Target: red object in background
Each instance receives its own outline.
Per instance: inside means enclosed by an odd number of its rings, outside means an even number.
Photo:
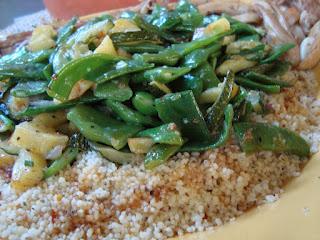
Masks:
[[[109,10],[113,9],[122,8],[135,5],[139,3],[139,0],[43,0],[46,7],[53,17],[60,19],[68,19],[74,16],[82,16],[90,14]]]

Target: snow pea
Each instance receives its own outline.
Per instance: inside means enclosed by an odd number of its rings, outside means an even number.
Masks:
[[[155,143],[167,144],[172,145],[181,145],[183,144],[183,140],[180,132],[178,129],[177,125],[174,123],[168,123],[155,128],[148,129],[140,132],[137,135],[137,137],[148,137],[152,139]]]
[[[176,43],[181,41],[180,40],[181,36],[176,36],[169,32],[164,30],[161,30],[159,27],[147,22],[142,16],[136,13],[132,12],[127,12],[125,16],[123,13],[122,17],[130,18],[131,19],[135,22],[138,27],[152,34],[158,35],[159,36],[163,39],[172,43]]]
[[[144,163],[146,169],[151,170],[164,163],[179,150],[181,146],[179,145],[155,144],[147,154],[145,158]]]
[[[58,30],[57,39],[56,43],[58,44],[56,45],[60,45],[66,42],[68,38],[72,35],[76,28],[76,26],[75,26],[78,21],[78,17],[73,17],[71,20]]]
[[[117,116],[127,123],[128,123],[136,125],[143,125],[154,126],[158,125],[158,121],[148,116],[143,115],[140,113],[131,109],[125,105],[119,102],[111,100],[106,100],[105,103]]]
[[[137,44],[129,44],[131,45],[125,44],[118,44],[117,46],[122,49],[132,54],[135,53],[157,53],[163,50],[164,50],[164,48],[163,46],[151,43],[142,43],[144,44],[139,43]]]
[[[121,77],[101,84],[98,84],[94,91],[94,95],[99,98],[103,98],[122,102],[128,100],[132,97],[133,93],[129,85],[129,78],[125,77]]]
[[[79,152],[79,148],[77,147],[68,147],[58,159],[54,160],[52,164],[46,169],[44,171],[44,179],[46,179],[57,174],[62,170],[64,169],[73,162],[76,158]]]
[[[196,75],[203,80],[203,85],[204,89],[212,88],[213,87],[217,87],[220,82],[220,81],[216,75],[215,73],[216,61],[218,60],[213,60],[213,62],[212,66],[207,62],[206,62],[200,66],[195,70],[193,70],[197,73]],[[216,59],[215,57],[214,59]]]
[[[226,76],[223,83],[222,90],[219,96],[215,102],[213,104],[207,111],[206,120],[208,126],[210,130],[215,131],[218,129],[219,125],[224,113],[224,110],[228,104],[231,98],[232,91],[234,82],[234,75],[233,73],[229,71]]]
[[[188,91],[179,92],[175,93],[167,94],[162,97],[155,100],[156,109],[161,120],[165,123],[169,123],[174,122],[179,128],[184,136],[188,138],[197,140],[210,138],[210,133],[206,125],[205,121],[193,95],[192,91],[188,90]]]
[[[251,89],[265,91],[263,92],[270,93],[279,93],[281,89],[282,88],[278,85],[267,85],[255,82],[246,78],[245,78],[238,76],[236,78],[236,82],[240,85]]]
[[[225,110],[224,111],[224,119],[223,128],[219,135],[213,140],[201,142],[189,142],[184,145],[181,149],[180,151],[182,152],[189,151],[187,152],[200,151],[205,151],[210,149],[214,149],[219,147],[224,146],[230,137],[232,127],[232,123],[234,114],[233,108],[231,104],[228,104]]]
[[[127,60],[129,61],[122,60],[118,62],[110,69],[96,79],[96,82],[100,84],[105,82],[116,78],[122,76],[129,74],[138,72],[150,69],[154,67],[154,64],[147,63],[145,62],[140,58],[135,58],[137,59]]]
[[[180,0],[177,4],[175,10],[173,11],[179,15],[181,19],[181,23],[176,27],[176,30],[181,31],[181,30],[186,31],[193,31],[202,24],[203,20],[203,15],[199,12],[198,8],[186,0]]]
[[[155,97],[151,94],[147,92],[145,92],[139,91],[141,92],[137,92],[133,98],[132,101],[133,106],[141,113],[147,115],[154,116],[152,115],[157,115],[157,112],[155,106]]]
[[[211,46],[207,48],[203,49],[197,49],[190,53],[186,55],[183,61],[182,66],[184,66],[189,67],[193,69],[196,68],[208,60],[209,56],[214,53],[219,51],[221,49],[221,45],[220,43],[216,43]]]
[[[17,48],[13,53],[5,55],[0,58],[0,65],[2,64],[6,64],[13,63],[15,60],[20,58],[27,53],[27,49],[24,47],[20,47],[22,48]]]
[[[61,103],[57,103],[53,101],[46,100],[40,101],[31,102],[27,108],[21,112],[17,113],[17,116],[21,116],[30,117],[37,115],[41,113],[54,112],[59,110],[68,109],[73,107],[79,104],[90,103],[96,102],[101,100],[101,98],[94,97],[94,96],[89,95],[87,96],[81,97],[80,99],[76,99],[69,101]]]
[[[15,127],[15,125],[13,121],[5,115],[1,113],[0,114],[0,133],[6,132],[9,131],[13,131]]]
[[[97,81],[97,78],[100,77],[118,61],[122,59],[120,58],[105,54],[93,54],[91,55],[74,60],[65,65],[56,76],[52,78],[51,82],[49,83],[49,87],[47,91],[48,95],[61,101],[65,101],[68,100],[69,95],[72,89],[76,82],[82,79],[94,81]]]
[[[295,44],[291,43],[285,43],[287,44],[282,44],[274,47],[271,52],[267,58],[261,61],[262,64],[270,63],[275,61],[279,59],[279,58],[291,49],[295,47]]]
[[[33,96],[41,94],[45,92],[48,84],[46,81],[25,81],[27,82],[22,82],[18,83],[15,87],[11,89],[10,94],[16,97],[24,98],[26,97]]]
[[[148,70],[145,71],[134,76],[133,81],[137,83],[138,82],[146,81],[150,82],[155,81],[165,84],[166,84],[173,81],[189,72],[192,69],[188,67],[171,67],[163,66],[165,67],[160,67]]]
[[[53,74],[53,70],[52,65],[50,62],[43,70],[43,74],[48,81],[50,81]]]
[[[265,150],[280,153],[284,152],[294,154],[303,157],[307,157],[310,153],[310,147],[308,143],[301,137],[297,134],[287,129],[263,123],[243,122],[233,124],[236,136],[243,151],[247,153],[252,153]]]
[[[119,45],[117,44],[125,44],[129,45],[134,44],[141,44],[150,43],[157,44],[161,44],[162,42],[159,36],[160,35],[155,34],[145,31],[137,31],[133,32],[120,32],[111,34],[110,37],[113,43],[117,46]]]
[[[225,36],[230,35],[234,32],[232,31],[228,31],[224,32],[223,33],[221,29],[217,29],[217,30],[213,32],[210,36],[196,40],[190,42],[177,44],[173,44],[170,48],[178,52],[181,56],[185,56],[193,51],[197,49],[203,48],[215,43],[216,43],[220,40]]]
[[[158,27],[162,30],[170,30],[174,28],[177,24],[181,23],[181,19],[179,15],[176,11],[168,11],[167,8],[161,6],[157,4],[157,5],[154,6],[152,13],[149,17],[149,22]]]
[[[181,56],[178,52],[173,49],[166,49],[162,51],[161,51],[157,54],[150,54],[148,53],[142,54],[142,57],[145,62],[159,64],[170,66],[175,66],[178,62],[181,57]]]
[[[270,77],[266,75],[258,73],[256,73],[252,71],[248,71],[248,72],[244,74],[245,77],[251,80],[262,83],[262,84],[271,85],[278,85],[281,87],[290,87],[293,85],[289,83],[275,78],[274,77]]]
[[[91,107],[83,105],[78,105],[71,109],[67,115],[68,120],[69,120],[79,129],[80,133],[84,136],[89,140],[98,142],[106,144],[111,146],[118,150],[124,147],[127,143],[127,139],[133,136],[142,129],[141,127],[136,125],[128,125],[122,122],[116,120],[108,116],[103,113],[98,111]]]
[[[43,69],[44,69],[46,65],[41,63],[20,63],[16,64],[14,63],[11,63],[7,64],[0,64],[0,78],[5,77],[3,78],[10,77],[16,78],[37,79],[45,79],[45,77],[43,73]]]
[[[6,56],[0,59],[0,64],[17,64],[36,63],[42,63],[48,60],[53,51],[52,49],[42,50],[34,52],[29,52],[23,48],[18,52],[16,52],[10,55],[6,55]]]

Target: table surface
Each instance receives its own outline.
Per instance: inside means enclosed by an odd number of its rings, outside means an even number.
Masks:
[[[15,17],[16,18],[25,15],[31,14],[35,12],[39,11],[45,8],[43,3],[42,0],[0,0],[0,29],[4,28],[9,25],[13,23]]]

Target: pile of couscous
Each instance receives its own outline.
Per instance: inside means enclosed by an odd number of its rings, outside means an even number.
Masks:
[[[306,161],[301,161],[295,155],[278,154],[263,152],[247,155],[231,139],[229,144],[225,147],[203,153],[179,153],[168,162],[152,171],[146,171],[142,162],[135,163],[118,167],[96,152],[85,153],[69,168],[38,186],[30,189],[18,196],[10,187],[8,172],[0,172],[0,238],[6,239],[164,239],[178,235],[212,229],[229,221],[233,221],[247,210],[260,204],[277,200],[285,183],[292,178],[299,176]],[[291,71],[283,77],[294,83],[294,87],[286,90],[279,94],[266,96],[270,113],[262,117],[257,115],[255,120],[282,126],[298,132],[310,143],[312,152],[317,152],[320,135],[320,101],[316,99],[318,84],[312,73]]]

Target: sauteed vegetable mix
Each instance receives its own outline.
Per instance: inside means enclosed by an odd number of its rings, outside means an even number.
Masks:
[[[230,139],[236,139],[243,151],[250,153],[265,150],[290,153],[306,158],[310,153],[309,145],[297,134],[281,127],[251,121],[251,114],[265,114],[268,110],[264,103],[264,94],[276,94],[292,85],[279,78],[290,68],[290,63],[281,60],[283,55],[295,46],[290,43],[278,46],[270,46],[262,41],[264,33],[262,29],[238,21],[225,14],[203,17],[194,6],[186,1],[181,0],[173,11],[161,6],[156,6],[151,14],[143,15],[133,12],[125,12],[117,18],[105,15],[83,23],[75,17],[56,32],[51,26],[42,26],[35,29],[29,44],[0,59],[1,99],[0,131],[2,135],[1,152],[7,155],[8,162],[13,162],[12,186],[18,190],[23,190],[46,178],[56,174],[74,161],[79,152],[94,149],[110,160],[118,164],[126,164],[143,156],[146,169],[153,169],[166,161],[177,152],[208,150],[226,145]]]

